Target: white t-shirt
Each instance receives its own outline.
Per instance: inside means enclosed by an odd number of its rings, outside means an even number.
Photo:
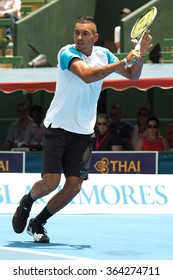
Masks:
[[[102,88],[103,80],[98,81],[90,83],[86,83],[77,76],[68,70],[69,65],[70,61],[74,58],[79,58],[83,60],[87,65],[91,66],[97,66],[109,64],[119,60],[107,49],[102,47],[94,46],[93,49],[92,54],[88,57],[83,54],[76,49],[74,44],[72,45],[68,45],[62,48],[58,54],[58,60],[57,81],[55,93],[52,101],[48,110],[43,124],[47,127],[51,124],[51,128],[62,128],[68,131],[76,133],[85,134],[91,134],[94,132],[94,128],[96,119],[97,102]]]
[[[120,43],[121,38],[120,37],[121,27],[120,26],[116,26],[114,30],[114,43]],[[119,47],[117,50],[117,53],[120,53],[121,51],[121,50]]]

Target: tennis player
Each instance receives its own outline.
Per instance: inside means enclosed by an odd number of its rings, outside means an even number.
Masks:
[[[68,204],[80,191],[82,186],[82,182],[88,178],[89,167],[92,149],[91,135],[93,135],[96,118],[97,103],[101,90],[104,78],[115,72],[131,80],[139,79],[143,64],[143,57],[152,45],[151,42],[152,38],[148,31],[142,41],[140,50],[132,49],[124,60],[119,61],[108,49],[94,45],[98,40],[99,36],[97,32],[97,27],[92,17],[83,16],[79,18],[75,24],[74,33],[74,44],[65,46],[60,50],[58,55],[57,84],[55,94],[46,115],[44,122],[45,129],[43,147],[43,163],[42,178],[34,184],[30,192],[22,198],[13,217],[12,222],[13,228],[16,233],[22,233],[25,229],[32,205],[36,200],[50,193],[56,189],[60,182],[62,169],[66,179],[64,187],[51,198],[45,207],[35,218],[30,220],[26,231],[33,237],[35,242],[46,243],[50,241],[44,226],[48,219]],[[136,63],[132,64],[133,57],[137,59]]]

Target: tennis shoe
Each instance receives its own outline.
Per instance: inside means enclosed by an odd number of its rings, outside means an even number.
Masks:
[[[33,219],[31,219],[27,228],[27,233],[32,236],[33,236],[34,240],[34,242],[39,243],[49,243],[49,241],[50,241],[48,236],[46,235],[47,231],[46,230],[43,226],[46,224],[44,223],[38,223],[40,222]]]
[[[26,226],[27,220],[28,219],[31,208],[31,207],[27,205],[24,201],[26,194],[21,200],[19,205],[16,210],[15,214],[13,216],[12,220],[12,224],[13,228],[16,233],[22,233],[24,230]]]

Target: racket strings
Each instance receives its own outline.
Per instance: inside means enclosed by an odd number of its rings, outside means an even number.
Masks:
[[[133,28],[132,29],[131,34],[131,38],[135,39],[139,39],[144,33],[151,25],[152,24],[157,13],[157,9],[154,7],[152,7],[149,11],[145,13],[142,17],[137,20]]]

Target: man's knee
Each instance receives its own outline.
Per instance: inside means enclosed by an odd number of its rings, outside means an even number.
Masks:
[[[49,193],[55,190],[58,186],[60,182],[60,175],[58,174],[44,174],[43,176],[43,180],[44,188],[46,191],[46,193]]]
[[[82,187],[82,182],[84,181],[80,178],[74,177],[68,177],[64,186],[64,190],[65,189],[71,193],[73,193],[73,195],[75,195],[79,193]]]

